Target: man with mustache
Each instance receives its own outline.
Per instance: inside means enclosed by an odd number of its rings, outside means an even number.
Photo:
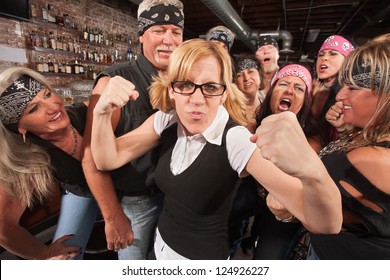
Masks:
[[[118,251],[118,259],[146,259],[155,230],[158,217],[162,209],[163,194],[156,187],[154,179],[154,168],[153,151],[109,173],[98,171],[91,155],[89,142],[85,147],[83,163],[84,170],[94,171],[93,176],[86,176],[92,191],[99,205],[105,221],[105,230],[108,249]],[[111,78],[118,75],[130,81],[139,93],[139,97],[136,102],[130,102],[113,113],[111,120],[115,134],[118,137],[138,127],[151,115],[155,112],[150,103],[148,89],[151,83],[152,76],[157,76],[159,72],[166,71],[170,55],[183,40],[184,17],[182,1],[176,0],[144,0],[138,7],[138,33],[142,51],[136,60],[110,67],[100,73],[96,80],[89,106],[86,133],[90,139],[93,110],[101,94]]]

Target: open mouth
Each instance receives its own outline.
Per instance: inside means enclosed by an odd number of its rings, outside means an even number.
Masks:
[[[54,122],[58,120],[58,118],[59,120],[62,115],[61,111],[60,113],[59,111],[53,118],[48,121],[50,122]]]
[[[264,58],[263,62],[268,62],[272,59],[269,58]]]
[[[291,100],[287,99],[282,99],[280,103],[278,108],[279,108],[280,111],[288,111],[291,106],[291,102],[292,104]]]

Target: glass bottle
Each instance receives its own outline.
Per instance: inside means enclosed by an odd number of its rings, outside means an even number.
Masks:
[[[46,3],[42,8],[42,20],[45,22],[49,21],[48,20],[48,14],[46,6]]]

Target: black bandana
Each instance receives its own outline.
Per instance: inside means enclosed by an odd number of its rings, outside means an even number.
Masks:
[[[2,110],[0,110],[0,118],[3,124],[14,124],[18,123],[25,109],[29,103],[44,87],[44,85],[29,76],[23,75],[11,84],[3,93],[0,98],[0,106]]]
[[[257,50],[261,47],[265,45],[270,45],[274,46],[278,51],[279,49],[279,47],[277,41],[269,35],[264,35],[266,36],[260,36],[260,37],[256,43],[256,50]]]
[[[228,50],[231,50],[232,44],[233,46],[233,41],[227,33],[223,31],[219,30],[213,30],[207,37],[206,35],[206,40],[211,41],[209,40],[214,40],[222,42],[227,46]]]
[[[236,68],[236,73],[238,73],[246,69],[252,68],[259,69],[258,64],[255,60],[251,59],[242,59],[238,64]]]
[[[352,71],[352,77],[353,81],[357,86],[370,89],[378,89],[380,84],[381,76],[379,70],[375,71],[374,76],[371,76],[371,66],[370,62],[365,62],[361,60],[358,60],[358,61],[355,65]],[[344,75],[345,79],[344,82],[347,84],[352,84],[352,83],[348,78],[347,74]]]
[[[148,10],[143,11],[140,15],[138,19],[138,33],[140,37],[146,30],[152,26],[157,25],[165,25],[172,24],[177,26],[183,29],[184,27],[184,16],[178,8],[172,5],[168,5],[160,4],[152,7]]]

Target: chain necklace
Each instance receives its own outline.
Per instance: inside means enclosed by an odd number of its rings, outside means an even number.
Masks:
[[[78,142],[76,129],[71,125],[72,133],[73,131],[74,140],[74,144],[73,149],[71,155],[72,156],[74,156],[77,150],[78,146]]]
[[[335,141],[330,142],[327,146],[322,149],[319,154],[319,157],[332,153],[336,151],[344,150],[347,146],[349,146],[354,143],[354,140],[353,139],[358,135],[362,133],[362,131],[357,131],[359,132],[349,134],[347,137],[344,137],[339,139]]]

